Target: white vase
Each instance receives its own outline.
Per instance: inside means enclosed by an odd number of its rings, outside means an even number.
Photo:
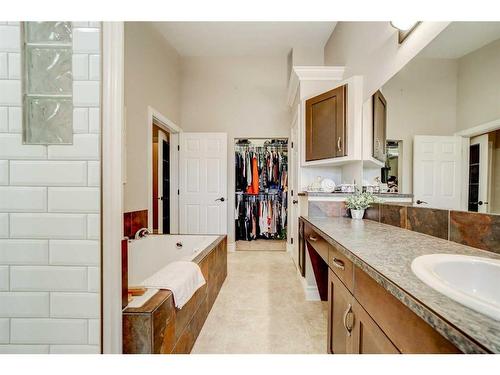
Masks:
[[[358,220],[363,219],[364,214],[365,210],[366,209],[356,209],[358,210],[350,209],[351,213],[352,219],[354,219]]]

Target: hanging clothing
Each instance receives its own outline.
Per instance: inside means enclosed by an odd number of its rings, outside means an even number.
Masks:
[[[287,172],[287,154],[286,141],[275,142],[271,141],[262,146],[255,146],[248,142],[236,145],[235,160],[235,186],[237,192],[235,206],[235,232],[236,240],[244,240],[249,241],[257,239],[286,239],[288,177]]]

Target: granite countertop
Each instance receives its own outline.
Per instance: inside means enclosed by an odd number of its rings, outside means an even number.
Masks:
[[[304,191],[297,194],[300,196],[304,196],[327,197],[331,197],[329,196],[338,197],[346,197],[355,193],[350,193],[334,192],[330,193],[326,192],[310,192]],[[384,197],[389,198],[413,198],[413,194],[393,193],[373,193],[373,195],[382,198]]]
[[[319,218],[303,217],[306,221],[313,225],[327,240],[333,243],[332,239],[347,249],[345,255],[409,308],[464,352],[471,353],[488,351],[500,354],[500,322],[483,315],[456,302],[431,288],[417,278],[411,270],[411,263],[416,257],[427,254],[442,253],[460,254],[499,259],[500,255],[423,234],[368,220],[355,220],[339,217]]]

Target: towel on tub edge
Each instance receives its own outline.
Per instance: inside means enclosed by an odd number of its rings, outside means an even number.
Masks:
[[[142,286],[149,288],[168,289],[172,292],[176,309],[180,309],[185,305],[198,289],[206,283],[205,279],[198,264],[188,261],[176,261],[169,264],[142,282]]]

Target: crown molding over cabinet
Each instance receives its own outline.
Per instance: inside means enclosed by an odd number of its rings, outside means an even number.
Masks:
[[[345,67],[341,66],[293,66],[290,76],[288,87],[287,102],[290,107],[292,107],[299,88],[300,81],[340,81],[344,79]]]

